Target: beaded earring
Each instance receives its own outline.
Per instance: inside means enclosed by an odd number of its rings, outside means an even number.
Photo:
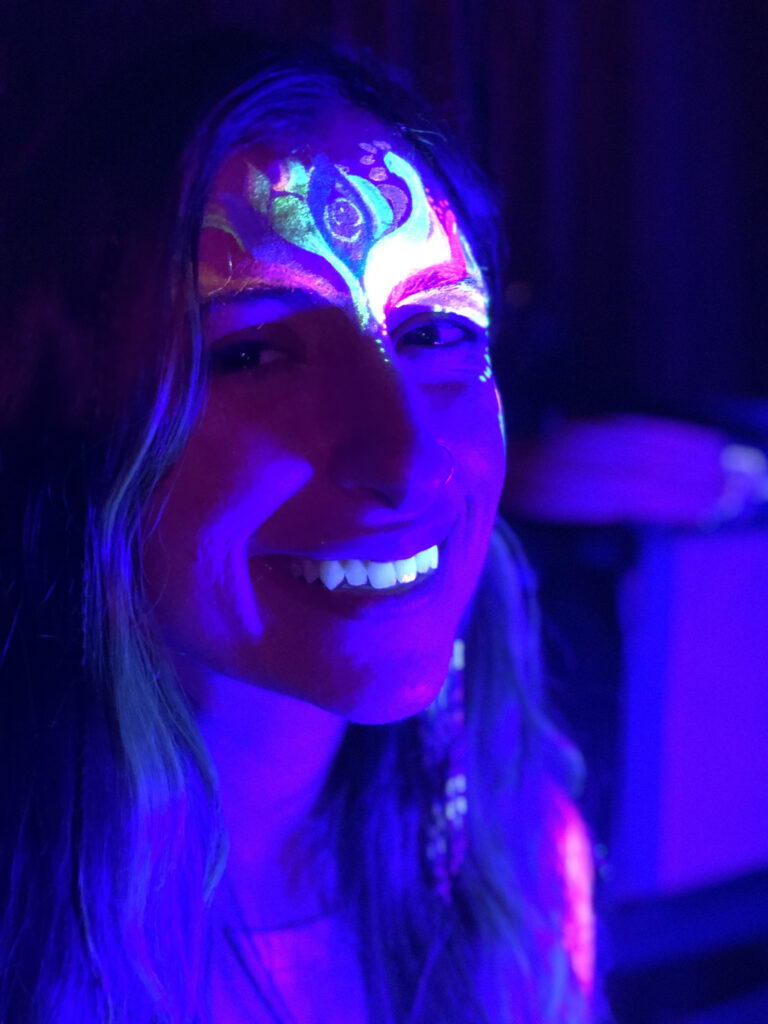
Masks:
[[[467,805],[466,754],[464,692],[465,648],[463,640],[456,638],[446,680],[436,699],[422,715],[420,724],[425,766],[429,782],[430,794],[425,831],[426,855],[433,876],[434,890],[446,905],[451,904],[453,882],[460,870],[466,854],[467,844],[466,827]]]

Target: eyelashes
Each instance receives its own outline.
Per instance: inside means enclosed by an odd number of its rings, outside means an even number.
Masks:
[[[457,314],[445,313],[424,313],[405,322],[391,333],[397,349],[405,348],[448,349],[465,344],[485,343],[486,337],[485,331],[469,320]]]
[[[304,362],[307,354],[306,343],[302,343],[302,337],[282,320],[238,330],[215,341],[209,350],[209,371],[215,375],[227,375],[266,370],[274,366],[291,362]],[[390,330],[391,340],[397,352],[410,358],[443,352],[447,355],[452,351],[486,347],[487,337],[485,330],[469,319],[457,313],[424,310],[406,319]]]
[[[209,357],[209,366],[212,373],[225,374],[256,370],[277,362],[284,361],[289,355],[271,342],[261,339],[239,341],[213,349]]]
[[[223,375],[262,370],[300,358],[302,349],[300,335],[283,319],[246,323],[235,331],[226,333],[212,341],[208,354],[209,369],[212,374]]]

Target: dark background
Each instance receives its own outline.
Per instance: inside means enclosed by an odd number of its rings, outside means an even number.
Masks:
[[[725,398],[762,398],[768,393],[768,369],[762,352],[767,326],[765,272],[768,265],[768,206],[762,197],[768,173],[766,59],[768,7],[762,0],[381,0],[294,0],[290,3],[252,0],[7,0],[0,11],[6,135],[13,141],[24,129],[25,109],[60,104],[121,57],[151,42],[226,22],[256,25],[277,37],[300,33],[367,46],[409,71],[417,90],[446,111],[504,191],[510,254],[508,278],[509,331],[516,334],[514,372],[537,384],[532,415],[550,402],[573,409],[638,408],[707,416]]]
[[[37,118],[69,102],[118,61],[153,43],[225,23],[253,25],[278,38],[301,35],[367,47],[409,72],[413,86],[444,112],[502,191],[509,252],[498,373],[513,436],[535,437],[552,418],[630,411],[723,428],[739,439],[768,446],[768,251],[768,83],[765,76],[768,10],[765,0],[316,0],[279,3],[238,0],[33,0],[8,0],[0,10],[0,136],[7,157],[16,162],[35,144]],[[599,901],[608,925],[603,957],[611,968],[607,985],[618,1024],[759,1024],[768,1020],[768,880],[764,870],[726,872],[706,884],[644,885],[637,892],[612,861],[619,820],[629,812],[623,781],[637,771],[663,778],[651,755],[628,753],[633,706],[620,604],[622,581],[643,559],[649,536],[635,524],[554,524],[529,518],[517,523],[540,577],[555,709],[585,752],[589,771],[583,806],[594,832],[600,863]],[[665,627],[675,627],[671,603]]]

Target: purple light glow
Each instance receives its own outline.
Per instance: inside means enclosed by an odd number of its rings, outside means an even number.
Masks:
[[[768,747],[764,741],[768,731],[768,657],[765,642],[765,610],[768,606],[768,534],[761,529],[711,533],[645,533],[641,557],[624,593],[627,663],[626,757],[622,814],[614,853],[623,895],[634,896],[712,883],[768,864],[768,845],[764,824],[768,816]]]
[[[560,858],[562,872],[567,882],[568,899],[563,934],[564,945],[570,959],[572,967],[586,996],[591,998],[595,983],[595,957],[596,935],[595,919],[592,903],[594,874],[591,844],[582,819],[569,801],[559,797],[557,801],[559,816],[556,843]]]

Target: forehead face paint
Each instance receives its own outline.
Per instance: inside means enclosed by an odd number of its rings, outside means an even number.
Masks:
[[[352,160],[342,164],[321,151],[275,158],[256,145],[236,152],[226,160],[217,177],[204,215],[199,254],[199,284],[203,300],[224,300],[255,291],[301,289],[349,309],[363,332],[386,335],[388,317],[393,308],[414,305],[450,310],[485,329],[488,324],[488,299],[482,276],[446,198],[432,191],[413,162],[398,154],[387,141],[360,142]]]

